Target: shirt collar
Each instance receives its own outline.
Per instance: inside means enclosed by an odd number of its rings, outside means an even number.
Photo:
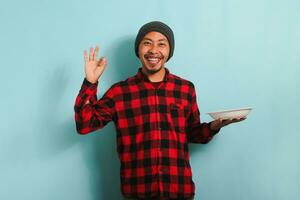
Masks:
[[[141,66],[138,70],[138,71],[136,75],[136,77],[140,80],[141,80],[145,81],[150,82],[150,81],[147,76],[143,73],[142,68]],[[164,66],[165,70],[165,75],[163,81],[166,81],[164,82],[168,81],[169,77],[170,79],[170,74],[169,69],[168,69],[165,67]]]

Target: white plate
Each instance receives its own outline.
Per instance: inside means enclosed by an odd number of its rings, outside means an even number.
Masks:
[[[225,119],[242,118],[247,116],[252,109],[253,108],[247,107],[243,108],[236,109],[226,110],[215,112],[206,113],[208,114],[214,119]]]

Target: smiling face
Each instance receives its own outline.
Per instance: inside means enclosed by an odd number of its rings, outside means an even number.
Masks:
[[[139,57],[142,63],[143,67],[149,74],[153,74],[161,70],[164,66],[164,65],[168,58],[170,50],[170,47],[167,38],[162,34],[158,32],[150,32],[146,34],[142,40],[139,45],[138,51],[139,53]]]

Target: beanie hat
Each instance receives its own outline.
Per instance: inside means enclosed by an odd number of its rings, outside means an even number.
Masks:
[[[167,61],[173,56],[174,48],[175,45],[174,36],[173,32],[171,28],[165,24],[159,21],[153,21],[143,25],[140,29],[136,37],[135,44],[135,53],[137,57],[139,57],[138,50],[139,45],[142,40],[146,34],[153,31],[158,32],[159,32],[164,35],[165,35],[168,40],[170,48],[169,56],[168,57]]]

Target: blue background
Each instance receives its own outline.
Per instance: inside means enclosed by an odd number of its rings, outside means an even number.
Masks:
[[[115,139],[116,135],[113,123],[108,124],[105,128],[85,136],[78,135],[75,129],[73,106],[84,76],[83,50],[95,45],[100,44],[100,54],[107,57],[108,65],[99,83],[98,98],[113,84],[135,74],[140,64],[133,51],[133,44],[137,31],[144,23],[154,20],[160,20],[168,24],[174,31],[176,44],[174,56],[166,65],[171,72],[194,82],[202,121],[211,121],[210,117],[205,113],[212,111],[250,106],[253,110],[246,121],[225,127],[208,145],[191,144],[191,159],[194,180],[196,184],[196,200],[300,200],[300,137],[298,129],[300,108],[299,104],[300,68],[300,0],[198,0],[188,1],[154,0],[150,1],[132,0],[128,1],[62,0],[36,0],[20,1],[1,1],[0,14],[1,101],[0,180],[0,199],[7,200],[27,199],[36,200],[68,199],[79,200],[121,199],[119,176],[119,163],[116,151]]]

